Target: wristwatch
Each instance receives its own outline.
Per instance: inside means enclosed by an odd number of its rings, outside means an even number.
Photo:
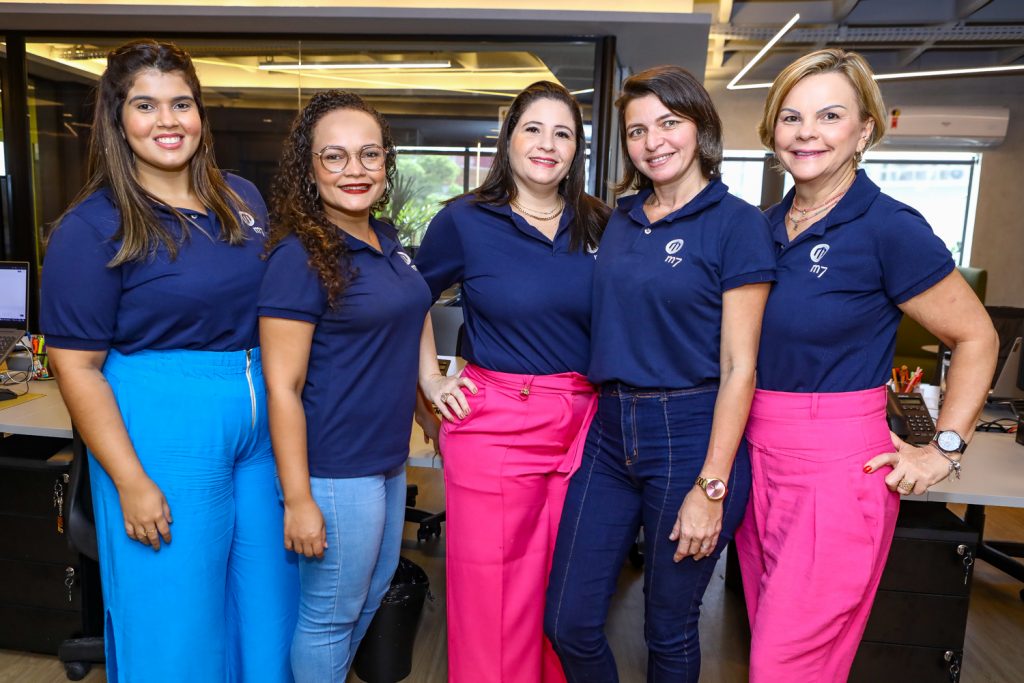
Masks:
[[[719,501],[723,499],[727,492],[727,485],[722,479],[710,477],[708,478],[698,476],[694,484],[703,491],[709,500],[715,501]]]
[[[966,451],[967,444],[961,436],[957,432],[950,430],[945,430],[937,433],[933,439],[939,449],[946,454],[957,454],[961,455]]]

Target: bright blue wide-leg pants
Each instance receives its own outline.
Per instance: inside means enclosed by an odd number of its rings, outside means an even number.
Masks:
[[[275,488],[275,468],[269,436],[265,392],[257,348],[249,352],[147,351],[126,355],[111,351],[102,370],[112,388],[137,455],[148,476],[162,489],[170,508],[172,541],[157,552],[126,536],[117,487],[91,456],[91,476],[105,608],[107,675],[110,682],[290,682],[289,649],[297,615],[298,587],[296,559],[283,547],[283,509]]]

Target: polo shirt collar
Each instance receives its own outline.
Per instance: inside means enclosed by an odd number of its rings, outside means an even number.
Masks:
[[[849,190],[826,216],[796,237],[793,242],[802,241],[806,235],[821,237],[831,227],[855,220],[865,214],[880,193],[880,188],[868,177],[863,169],[859,169]],[[782,202],[768,213],[772,226],[773,239],[777,244],[784,245],[790,244],[788,237],[785,219],[793,203],[796,189],[792,188],[784,198]]]
[[[655,222],[661,222],[668,223],[687,216],[694,215],[720,202],[728,192],[728,188],[720,178],[716,177],[709,180],[708,184],[695,196],[683,206]],[[633,221],[642,226],[652,225],[643,209],[645,201],[653,194],[653,188],[646,188],[635,195],[621,199],[619,205]]]
[[[388,237],[386,229],[383,229],[384,223],[372,217],[370,219],[370,227],[376,234],[381,247],[381,253],[385,256],[389,257],[395,252],[398,247],[397,242]],[[347,246],[350,251],[355,251],[366,250],[372,253],[378,253],[370,245],[342,230]]]

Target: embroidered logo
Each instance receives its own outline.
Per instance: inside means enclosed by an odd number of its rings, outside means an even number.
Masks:
[[[683,258],[674,255],[681,251],[684,245],[684,240],[679,238],[670,241],[666,244],[665,249],[667,255],[665,259],[666,263],[670,264],[673,268],[677,266],[682,262]]]
[[[828,252],[831,247],[825,243],[819,243],[811,248],[809,255],[812,262],[810,273],[815,274],[820,279],[827,271],[829,267],[819,264]]]
[[[587,245],[585,248],[586,253],[591,254],[595,260],[599,250],[598,246]]]
[[[405,252],[400,249],[397,253],[404,263],[409,266],[416,271],[416,266],[412,264],[412,260],[410,256]]]
[[[265,232],[262,227],[256,226],[254,216],[244,211],[239,211],[239,217],[242,223],[248,227],[252,228],[254,232],[265,237]]]

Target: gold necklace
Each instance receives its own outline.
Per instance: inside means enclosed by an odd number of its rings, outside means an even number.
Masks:
[[[795,231],[799,224],[805,221],[810,220],[827,212],[837,204],[842,199],[852,186],[853,181],[857,177],[855,173],[853,177],[844,188],[838,191],[823,202],[821,204],[804,209],[799,208],[796,204],[796,200],[795,196],[790,209],[787,213],[787,217],[793,225]],[[795,215],[799,212],[799,216]]]
[[[515,199],[510,199],[510,203],[518,212],[535,219],[544,221],[551,220],[557,217],[562,213],[565,203],[559,194],[559,203],[555,208],[547,212],[541,212],[537,210],[527,208],[522,205]]]

